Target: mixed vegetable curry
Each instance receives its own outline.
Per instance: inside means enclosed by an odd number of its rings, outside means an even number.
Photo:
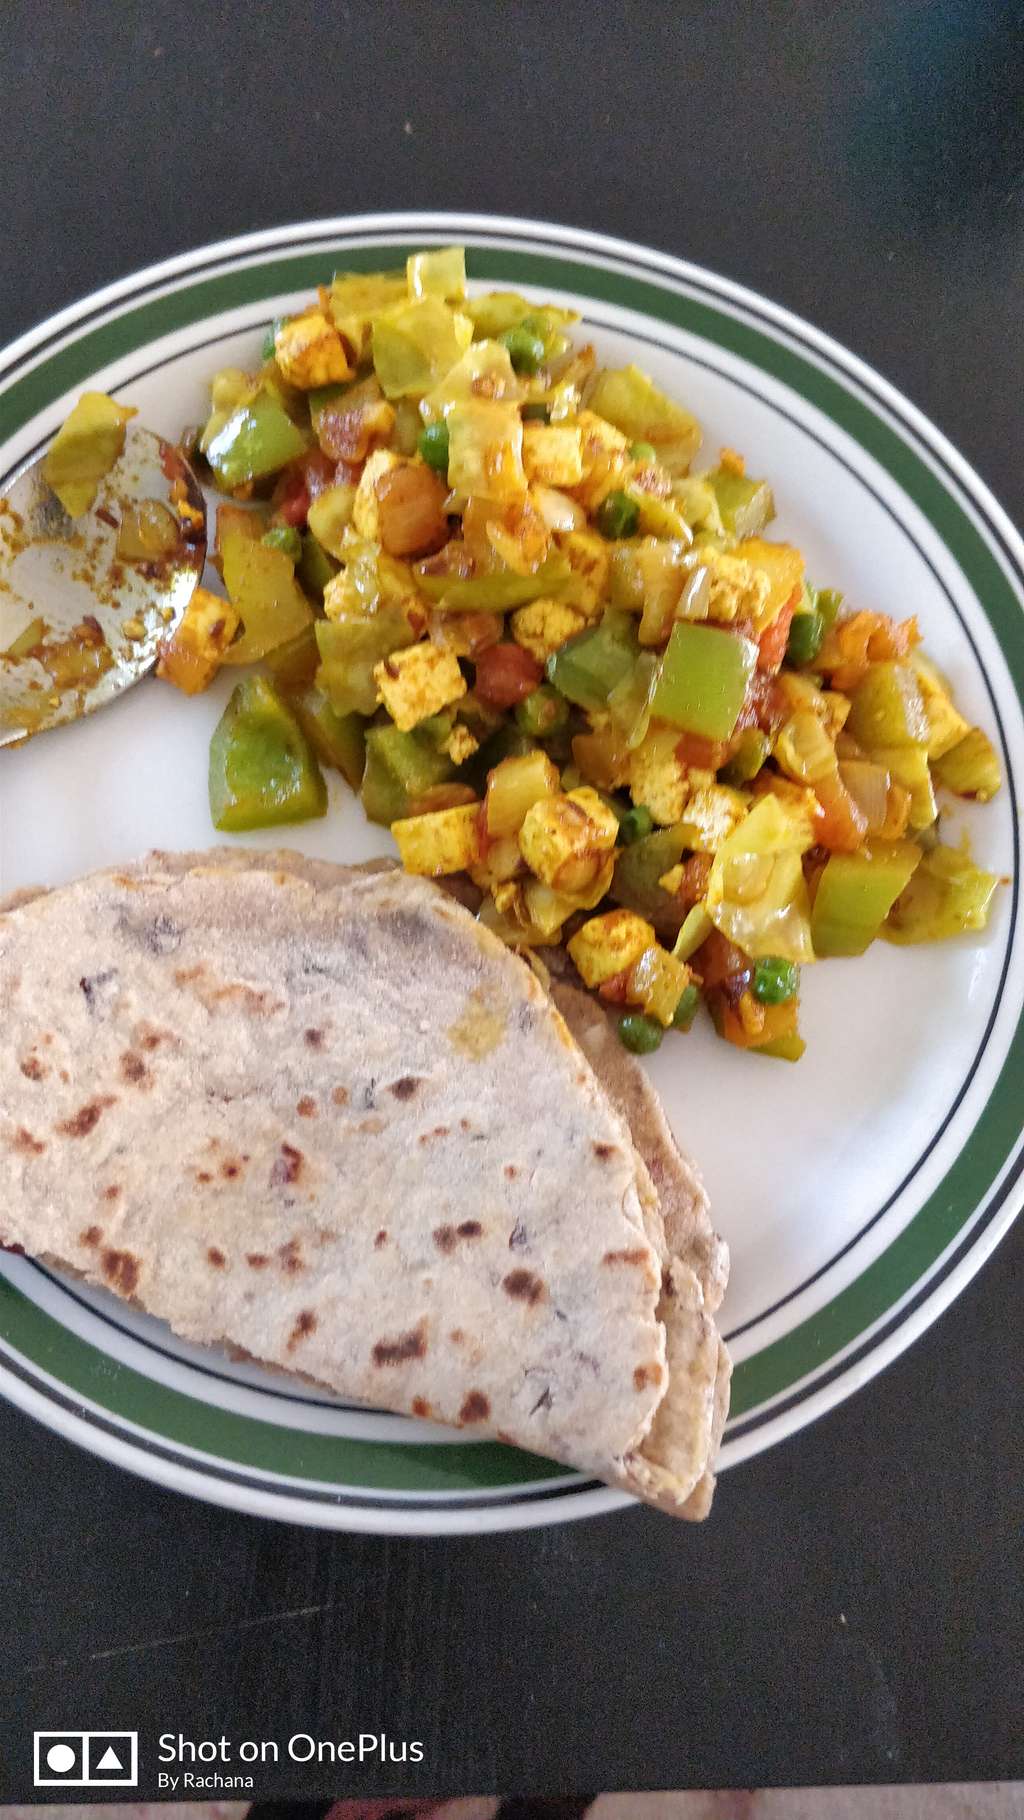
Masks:
[[[696,420],[635,367],[599,370],[592,347],[571,344],[573,313],[507,293],[468,296],[461,248],[415,254],[404,273],[336,277],[304,311],[274,324],[258,371],[223,370],[213,381],[210,418],[185,451],[220,492],[214,560],[227,597],[200,589],[161,658],[158,674],[190,694],[206,687],[223,665],[247,666],[211,742],[210,797],[214,825],[232,833],[324,814],[323,765],[342,772],[372,820],[389,826],[406,870],[430,877],[466,874],[479,895],[479,918],[509,943],[531,950],[563,943],[585,984],[618,1009],[621,1039],[634,1052],[656,1049],[667,1029],[689,1030],[703,997],[721,1037],[745,1049],[796,1060],[800,967],[818,958],[860,955],[877,936],[902,944],[982,929],[997,880],[937,837],[937,786],[983,803],[1000,787],[999,765],[988,737],[959,714],[946,681],[921,650],[916,623],[867,608],[846,611],[837,592],[811,584],[799,549],[765,535],[775,513],[770,485],[727,448],[713,467],[692,471],[702,436]]]

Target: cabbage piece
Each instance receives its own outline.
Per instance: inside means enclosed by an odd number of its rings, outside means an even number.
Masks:
[[[372,326],[372,346],[374,367],[386,397],[419,396],[434,387],[458,360],[472,339],[473,327],[468,317],[450,308],[437,296],[427,295],[414,299],[407,299],[374,318]]]
[[[522,397],[524,388],[515,375],[508,350],[497,340],[474,341],[444,376],[439,384],[420,400],[420,413],[426,423],[446,418],[453,405],[479,398],[516,399]]]
[[[296,581],[293,561],[283,552],[251,539],[247,534],[236,530],[227,532],[223,541],[223,577],[229,599],[242,622],[242,634],[221,657],[224,664],[235,665],[256,662],[278,647],[300,635],[313,622],[313,610]]]
[[[800,857],[814,843],[810,817],[799,807],[766,794],[718,849],[711,868],[704,907],[719,931],[753,959],[778,956],[801,963],[815,960],[810,931],[810,901]]]
[[[685,474],[701,443],[701,431],[696,419],[682,407],[672,401],[654,385],[650,378],[633,364],[618,370],[605,369],[597,377],[588,400],[588,408],[618,428],[633,441],[647,441],[654,447],[659,461],[673,475]]]
[[[328,620],[372,614],[385,605],[397,603],[410,609],[416,606],[416,586],[412,571],[408,564],[388,555],[376,541],[360,538],[349,526],[335,550],[344,567],[324,587],[324,611]]]
[[[465,249],[457,246],[424,251],[409,256],[406,268],[408,294],[412,299],[432,295],[449,302],[462,302],[466,295]]]
[[[86,392],[80,397],[55,437],[43,464],[43,476],[70,518],[81,516],[92,506],[101,483],[119,458],[124,448],[126,422],[136,414],[135,408],[122,406],[106,395],[98,392]]]
[[[518,294],[509,292],[491,292],[468,300],[464,308],[474,323],[474,334],[477,339],[496,337],[527,321],[535,333],[544,341],[546,354],[562,328],[579,320],[579,312],[552,305],[536,306]]]
[[[357,364],[368,355],[371,329],[374,317],[408,298],[406,273],[381,272],[366,274],[335,274],[329,292],[330,313],[335,326],[351,347]]]
[[[925,855],[891,910],[881,933],[888,941],[901,945],[946,939],[962,933],[980,931],[986,927],[991,900],[999,881],[996,876],[975,866],[964,852],[938,845]]]
[[[672,495],[692,531],[704,531],[716,537],[724,537],[724,527],[716,493],[705,474],[677,478],[672,485]]]
[[[527,481],[522,459],[523,433],[519,412],[515,403],[480,399],[469,399],[451,407],[448,413],[449,445],[448,481],[457,493],[502,501],[520,498],[527,492]]]

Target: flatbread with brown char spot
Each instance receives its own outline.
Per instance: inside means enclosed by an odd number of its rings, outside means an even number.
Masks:
[[[695,1257],[674,1253],[650,1175],[623,1119],[530,970],[437,888],[385,867],[352,868],[239,851],[162,857],[23,900],[0,918],[0,1007],[10,1039],[0,1059],[0,1241],[58,1261],[136,1302],[192,1341],[232,1346],[270,1365],[301,1372],[346,1396],[491,1434],[568,1463],[680,1514],[704,1515],[727,1375]]]

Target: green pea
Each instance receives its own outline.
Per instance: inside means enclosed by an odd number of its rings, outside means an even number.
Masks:
[[[818,610],[796,614],[791,623],[785,656],[792,665],[800,666],[811,663],[817,656],[825,635],[824,619]]]
[[[293,563],[298,562],[302,556],[303,548],[301,536],[297,530],[290,526],[274,526],[263,535],[261,542],[267,547],[281,551],[291,559]]]
[[[682,1031],[688,1031],[693,1024],[700,1002],[700,990],[692,981],[685,988],[681,996],[673,1018],[672,1028]]]
[[[772,956],[758,960],[755,965],[752,983],[753,994],[760,1003],[768,1005],[777,1005],[788,1002],[796,996],[799,988],[799,970],[796,964],[783,958]]]
[[[508,351],[513,368],[516,372],[531,375],[535,374],[543,361],[545,353],[544,341],[521,324],[506,331],[498,338]]]
[[[657,460],[657,452],[653,444],[647,441],[637,441],[631,445],[629,453],[632,460],[648,463]]]
[[[598,528],[604,537],[609,540],[629,537],[635,534],[639,525],[639,507],[623,490],[615,489],[602,500],[596,515]]]
[[[449,431],[446,423],[439,421],[426,426],[420,433],[417,442],[418,452],[427,465],[440,473],[447,473],[449,458]]]
[[[637,805],[627,810],[620,816],[618,840],[622,845],[630,845],[652,833],[655,825],[649,809],[644,805]]]
[[[533,738],[542,739],[560,730],[567,724],[569,717],[569,705],[550,684],[541,684],[515,707],[515,719],[522,731]]]
[[[531,401],[523,404],[521,414],[523,421],[538,421],[546,424],[550,422],[551,414],[549,405],[539,401]]]
[[[627,1013],[620,1018],[618,1025],[619,1039],[632,1054],[651,1054],[659,1048],[663,1037],[663,1028],[658,1022],[640,1013]]]

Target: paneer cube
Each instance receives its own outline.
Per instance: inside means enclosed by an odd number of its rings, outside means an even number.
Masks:
[[[523,429],[523,466],[530,481],[553,487],[572,487],[583,479],[581,432],[578,426],[527,422]]]
[[[632,800],[635,806],[646,806],[655,822],[662,826],[671,826],[681,819],[691,788],[686,769],[677,755],[678,732],[659,730],[648,734],[631,755],[629,785]]]
[[[595,510],[603,497],[630,476],[632,468],[628,452],[629,444],[627,437],[605,420],[589,410],[579,412],[577,423],[581,432],[582,478],[571,490],[589,512]]]
[[[445,744],[445,750],[455,766],[462,766],[479,748],[479,741],[468,727],[460,723],[455,725]]]
[[[517,835],[529,810],[541,799],[559,794],[560,786],[559,772],[547,754],[538,749],[520,756],[507,758],[492,769],[488,777],[485,804],[485,822],[488,836],[493,839]]]
[[[230,602],[201,587],[197,587],[175,632],[161,644],[156,674],[189,695],[203,691],[213,680],[239,625],[239,615]]]
[[[481,856],[480,805],[475,802],[423,815],[406,818],[393,822],[390,829],[397,844],[402,864],[406,872],[427,877],[436,877],[468,869],[478,863]]]
[[[502,502],[523,497],[527,490],[527,482],[522,460],[523,428],[518,409],[514,403],[489,399],[471,398],[464,402],[453,404],[448,412],[449,446],[448,481],[454,489],[465,494]]]
[[[777,543],[757,537],[749,537],[740,542],[735,548],[735,558],[749,564],[768,580],[768,591],[763,609],[755,619],[755,630],[759,634],[775,620],[796,589],[802,587],[805,566],[802,553],[794,546]]]
[[[694,554],[694,563],[707,571],[709,580],[707,618],[721,623],[732,623],[738,618],[749,620],[758,628],[765,622],[771,590],[771,581],[766,572],[740,557],[705,546]]]
[[[428,642],[422,642],[394,652],[375,666],[373,673],[379,699],[400,731],[409,731],[421,721],[462,697],[467,692],[467,684],[454,653]]]
[[[691,776],[691,788],[681,818],[686,834],[686,846],[698,852],[713,853],[743,819],[749,807],[748,799],[739,791],[725,785],[710,783],[695,787]]]
[[[377,482],[384,474],[400,465],[400,457],[391,451],[382,449],[372,452],[365,462],[352,506],[352,527],[358,536],[373,542],[380,542],[381,518],[381,505],[377,493]]]
[[[618,909],[591,919],[581,927],[568,943],[568,951],[586,985],[594,989],[614,976],[632,967],[656,940],[654,928],[644,919],[628,909]]]
[[[568,794],[544,798],[531,807],[519,832],[520,851],[533,874],[556,891],[572,896],[588,892],[606,869],[606,859],[615,847],[619,821],[595,790],[585,787]]]
[[[608,592],[611,564],[611,551],[608,542],[597,533],[586,530],[571,531],[560,538],[560,546],[572,569],[572,576],[566,591],[565,600],[589,617],[594,616],[602,610]]]
[[[690,968],[659,945],[655,943],[642,954],[631,969],[627,990],[628,1001],[641,1005],[646,1014],[655,1018],[667,1028],[671,1025],[683,993],[690,981]]]
[[[551,653],[558,650],[586,624],[585,614],[578,608],[553,597],[541,597],[512,613],[510,622],[513,638],[542,664]]]
[[[516,835],[510,834],[493,840],[488,838],[485,844],[485,857],[470,869],[473,881],[483,892],[493,894],[505,885],[520,876],[525,870]]]
[[[354,370],[349,363],[344,342],[334,325],[322,311],[314,308],[282,324],[275,336],[275,358],[282,375],[288,383],[303,391],[343,381],[351,377]]]

